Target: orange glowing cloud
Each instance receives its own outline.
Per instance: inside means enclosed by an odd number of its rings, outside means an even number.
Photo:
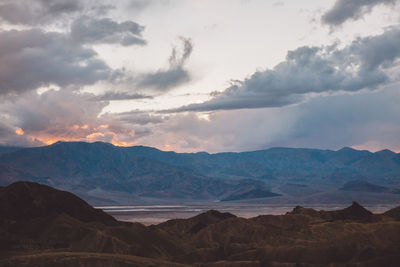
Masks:
[[[32,137],[32,139],[35,139],[44,144],[49,145],[53,144],[59,141],[63,141],[67,142],[72,141],[79,141],[79,139],[73,138],[66,138],[48,137]]]
[[[88,124],[80,125],[75,124],[75,126],[74,124],[71,128],[74,130],[85,129],[89,129],[89,125]]]
[[[106,134],[99,132],[94,132],[86,136],[86,139],[91,141],[95,141],[96,140],[100,137],[106,136],[104,135]]]
[[[111,142],[114,146],[118,146],[127,147],[132,146],[135,144],[131,142],[118,141],[118,140],[117,141],[113,141]]]
[[[16,134],[19,135],[24,135],[24,131],[20,128],[17,128],[15,131]]]
[[[123,141],[119,139],[118,134],[114,133],[115,132],[110,132],[110,135],[111,133],[113,137],[111,141],[111,142],[114,146],[118,146],[127,147],[135,145],[135,142]]]
[[[135,145],[135,142],[126,140],[127,137],[133,137],[136,131],[132,130],[123,134],[116,132],[110,130],[109,125],[103,124],[96,127],[92,127],[88,125],[76,125],[76,124],[65,128],[65,132],[57,135],[51,134],[47,132],[36,133],[35,135],[31,135],[30,137],[32,140],[36,140],[46,145],[50,145],[58,141],[86,141],[90,142],[101,141],[109,142],[116,146],[122,146],[126,147]]]

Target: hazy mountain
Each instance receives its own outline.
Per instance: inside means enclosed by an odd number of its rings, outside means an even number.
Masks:
[[[352,191],[371,192],[378,193],[391,192],[391,189],[387,188],[387,187],[375,185],[367,182],[365,181],[358,180],[354,180],[346,183],[339,189],[341,190],[348,191]]]
[[[7,146],[1,146],[0,144],[0,155],[16,151],[22,148],[19,147]]]
[[[309,208],[297,207],[285,215],[264,215],[247,219],[212,210],[188,219],[177,219],[168,221],[158,225],[146,226],[140,224],[116,221],[110,216],[89,206],[86,202],[69,193],[31,182],[20,182],[0,189],[0,266],[143,266],[272,266],[397,266],[400,259],[400,232],[399,207],[388,211],[383,214],[373,214],[356,202],[343,210],[327,211],[319,211]]]
[[[71,191],[94,203],[151,201],[155,199],[217,200],[226,199],[234,200],[265,197],[268,201],[288,201],[292,203],[307,203],[324,199],[330,194],[339,194],[334,200],[340,202],[347,201],[355,191],[338,190],[347,182],[356,180],[395,190],[400,189],[400,155],[388,150],[381,151],[374,153],[347,148],[336,151],[331,150],[280,148],[238,153],[185,153],[165,152],[154,148],[141,146],[127,147],[117,147],[107,143],[58,142],[53,145],[33,148],[9,148],[0,153],[0,184],[6,185],[19,180],[35,181]],[[372,202],[377,200],[388,201],[398,200],[388,191],[387,196],[382,193],[379,199],[371,195]],[[375,191],[363,190],[371,193]]]
[[[258,189],[259,188],[243,192],[235,192],[220,201],[229,201],[240,200],[251,199],[264,198],[280,196],[280,194],[273,193],[268,190]]]
[[[137,197],[148,198],[191,199],[217,199],[236,191],[265,187],[262,182],[248,179],[234,180],[226,180],[207,177],[202,174],[191,169],[166,163],[149,157],[144,157],[141,152],[145,149],[151,150],[151,148],[127,148],[117,147],[106,143],[60,142],[50,146],[34,148],[27,148],[0,156],[0,169],[2,185],[19,180],[28,180],[47,184],[70,190],[84,196],[90,197],[90,192],[99,192],[100,196],[106,199],[110,197],[108,192],[119,192],[127,198],[133,198]]]

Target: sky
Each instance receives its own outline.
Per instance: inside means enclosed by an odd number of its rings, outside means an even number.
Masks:
[[[400,151],[400,0],[270,0],[122,0],[118,1],[70,0],[0,0],[0,144],[15,146],[44,146],[59,141],[109,142],[119,146],[143,145],[180,152],[199,152],[246,151],[279,147],[303,147],[335,150],[344,147],[374,151],[385,149]]]

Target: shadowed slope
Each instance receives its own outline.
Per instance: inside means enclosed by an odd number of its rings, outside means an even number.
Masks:
[[[392,218],[398,221],[400,221],[400,206],[389,210],[382,214],[384,215]]]
[[[60,266],[65,267],[87,266],[102,267],[156,267],[160,266],[169,267],[186,267],[191,266],[182,264],[169,262],[161,260],[145,258],[136,256],[101,253],[64,252],[46,252],[44,253],[11,257],[7,259],[0,260],[0,266],[10,266],[29,267],[33,266],[38,267]]]
[[[3,219],[18,220],[30,220],[37,217],[44,218],[49,218],[57,215],[64,214],[68,215],[82,222],[100,222],[106,225],[117,225],[118,223],[114,218],[101,210],[95,209],[81,199],[71,193],[55,189],[48,186],[30,182],[17,182],[6,187],[0,188],[0,213]]]
[[[236,218],[236,216],[232,214],[228,213],[222,213],[218,211],[214,210],[211,210],[188,219],[180,219],[170,220],[166,222],[159,224],[158,227],[171,233],[178,234],[183,237],[187,234],[192,235],[190,234],[195,234],[204,228],[208,226],[230,218]]]
[[[45,250],[56,250],[124,254],[129,254],[146,257],[159,258],[166,258],[180,251],[179,245],[172,243],[167,235],[158,229],[146,227],[138,223],[126,223],[117,221],[111,216],[100,210],[95,209],[76,196],[68,192],[57,190],[47,186],[30,182],[18,182],[0,189],[0,251],[31,252]]]
[[[299,206],[285,215],[263,215],[248,219],[240,218],[233,215],[212,210],[188,219],[178,219],[147,227],[137,223],[125,223],[116,221],[100,211],[94,209],[74,195],[34,183],[25,182],[11,185],[0,189],[1,208],[0,212],[0,266],[183,266],[178,263],[194,266],[281,266],[359,266],[397,266],[400,261],[400,223],[397,218],[399,207],[379,215],[374,215],[356,202],[344,209],[333,211],[319,211]],[[12,209],[21,209],[20,214]]]

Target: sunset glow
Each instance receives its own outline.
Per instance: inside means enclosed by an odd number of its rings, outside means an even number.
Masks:
[[[400,5],[398,0],[360,1],[348,2],[343,0],[309,1],[220,0],[184,1],[71,1],[64,5],[64,0],[55,1],[57,9],[49,6],[51,1],[0,0],[0,62],[8,62],[0,67],[0,144],[16,146],[40,146],[62,141],[108,142],[120,146],[142,145],[180,152],[199,152],[247,151],[277,147],[305,147],[336,150],[346,147],[376,151],[383,149],[400,151],[400,93],[399,59],[400,27],[399,23]]]
[[[251,266],[400,266],[400,67],[400,0],[121,0],[0,0],[0,266],[86,266]]]
[[[15,133],[18,135],[24,135],[24,131],[20,128],[19,128],[15,130]]]

